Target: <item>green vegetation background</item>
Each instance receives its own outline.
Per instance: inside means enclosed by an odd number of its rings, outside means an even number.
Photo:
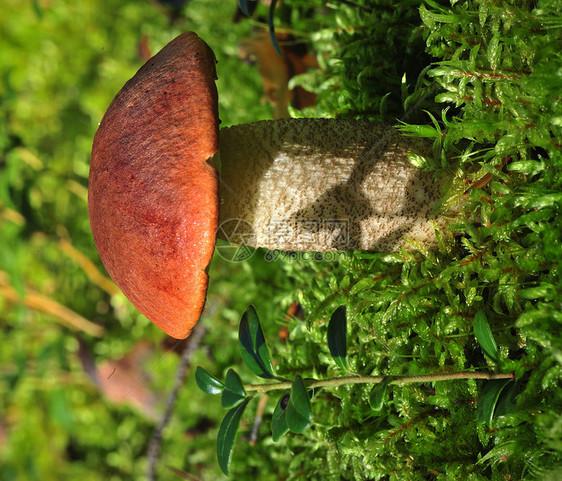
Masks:
[[[304,37],[318,56],[322,72],[303,76],[297,81],[319,93],[317,107],[294,115],[356,117],[408,122],[412,133],[434,139],[434,159],[418,159],[422,167],[452,176],[443,206],[464,202],[454,241],[445,234],[440,252],[348,253],[326,262],[279,260],[268,262],[261,251],[242,264],[213,260],[208,304],[215,306],[202,323],[209,330],[192,362],[218,375],[239,363],[236,326],[249,303],[257,306],[276,365],[283,372],[319,377],[338,375],[325,346],[326,320],[337,306],[346,303],[352,328],[348,341],[352,368],[365,374],[414,374],[482,368],[516,373],[515,404],[488,424],[477,422],[475,404],[484,383],[467,381],[392,388],[390,399],[381,412],[373,412],[368,405],[369,388],[356,386],[321,392],[313,403],[313,426],[301,436],[288,436],[273,444],[268,428],[274,401],[268,404],[255,446],[247,441],[253,422],[251,409],[246,414],[232,464],[233,479],[551,479],[560,479],[562,445],[561,394],[562,358],[561,205],[562,52],[560,1],[516,2],[349,1],[291,0],[278,7],[276,21]],[[144,480],[146,452],[155,423],[129,406],[107,402],[84,373],[79,353],[87,349],[98,363],[123,356],[144,338],[154,347],[139,374],[149,371],[153,390],[162,400],[171,387],[178,359],[161,346],[162,334],[98,277],[103,270],[91,239],[86,204],[89,153],[95,129],[112,97],[140,66],[139,41],[146,34],[153,53],[183,30],[195,30],[213,47],[219,60],[220,111],[224,126],[271,117],[272,109],[261,102],[261,84],[255,70],[238,60],[238,43],[252,28],[251,22],[231,23],[235,1],[192,0],[171,18],[170,10],[155,2],[136,0],[67,1],[4,0],[0,24],[0,480]],[[167,466],[187,471],[200,479],[223,479],[215,461],[215,435],[224,410],[196,388],[191,371],[163,441],[157,479],[179,479]],[[474,338],[471,321],[478,310],[485,310],[501,352],[499,365],[486,358]],[[284,316],[295,300],[304,306],[304,320]],[[84,326],[85,319],[103,327],[103,334]],[[283,344],[277,332],[287,326],[290,337]]]

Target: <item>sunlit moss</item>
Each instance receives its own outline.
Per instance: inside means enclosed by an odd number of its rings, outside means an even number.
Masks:
[[[348,253],[331,262],[278,260],[270,263],[260,249],[243,265],[213,260],[209,304],[214,307],[201,322],[209,330],[192,363],[221,374],[238,362],[236,335],[238,320],[249,304],[257,306],[277,369],[296,375],[320,377],[338,375],[325,342],[327,321],[336,306],[347,304],[351,329],[348,344],[351,369],[367,374],[420,374],[442,370],[483,368],[514,372],[520,381],[515,412],[497,418],[493,429],[477,422],[475,405],[483,383],[467,381],[390,388],[389,400],[378,413],[369,409],[369,388],[356,386],[319,391],[312,404],[313,424],[307,432],[272,443],[269,427],[274,401],[268,404],[255,447],[245,441],[257,413],[248,408],[232,465],[234,479],[470,479],[544,478],[560,469],[560,387],[561,255],[561,77],[560,2],[434,2],[366,0],[334,1],[286,0],[275,22],[304,38],[323,67],[294,81],[318,92],[318,102],[305,115],[356,117],[408,122],[408,131],[435,139],[434,158],[424,167],[453,176],[444,205],[462,204],[463,220],[453,227],[456,237],[439,251],[394,254]],[[149,372],[156,390],[163,398],[171,385],[178,359],[158,346],[163,335],[119,296],[112,297],[91,282],[87,272],[60,250],[58,240],[67,239],[103,273],[89,230],[85,193],[92,137],[111,98],[143,62],[138,53],[140,35],[148,35],[153,53],[182,30],[196,30],[217,51],[221,116],[226,125],[268,117],[272,110],[261,103],[261,84],[255,70],[239,61],[236,43],[253,28],[250,23],[230,24],[235,1],[191,0],[174,22],[156,2],[101,0],[94,2],[4,1],[0,29],[0,278],[22,295],[32,287],[106,329],[103,339],[80,335],[96,361],[122,356],[140,339],[153,339],[155,351],[140,372]],[[0,479],[58,480],[145,479],[147,446],[154,424],[129,407],[106,403],[82,371],[76,334],[47,315],[0,298],[0,440]],[[215,437],[223,409],[198,390],[190,374],[181,392],[172,422],[164,434],[158,479],[178,479],[165,466],[170,465],[204,479],[221,479],[215,459]],[[500,351],[499,367],[485,357],[474,337],[472,319],[477,310],[485,309]],[[304,306],[304,320],[285,316],[294,301]],[[278,333],[287,327],[287,339]]]

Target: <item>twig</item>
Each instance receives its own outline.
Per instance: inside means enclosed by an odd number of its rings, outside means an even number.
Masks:
[[[10,285],[4,272],[0,271],[0,298],[4,298],[11,302],[21,304],[30,309],[42,312],[49,315],[59,322],[73,329],[82,331],[93,336],[99,337],[104,333],[104,328],[92,322],[81,316],[67,307],[44,295],[30,288],[26,288],[25,295],[20,294],[15,288]]]
[[[102,274],[93,262],[85,255],[73,246],[68,240],[63,238],[59,240],[58,245],[61,251],[71,259],[75,261],[83,271],[91,282],[99,287],[111,296],[118,294],[120,291],[118,287],[109,278]]]
[[[262,423],[263,419],[263,415],[269,397],[266,393],[260,400],[257,409],[256,415],[251,433],[250,438],[249,444],[252,446],[256,445],[258,437],[259,429]]]
[[[488,380],[497,379],[510,379],[515,377],[512,373],[502,373],[472,372],[469,371],[465,372],[441,373],[413,376],[352,376],[335,378],[320,380],[304,380],[306,386],[310,388],[329,387],[334,387],[351,384],[375,384],[387,381],[391,384],[396,384],[400,385],[414,383],[445,381],[459,379],[484,379]],[[273,390],[290,389],[292,384],[290,381],[255,385],[244,385],[245,391],[263,393]]]
[[[178,469],[168,465],[168,469],[180,478],[189,480],[190,481],[201,481],[196,477],[184,471]]]
[[[206,331],[204,328],[199,325],[192,332],[190,336],[189,341],[182,353],[181,360],[176,373],[174,381],[174,385],[167,399],[166,408],[159,424],[154,431],[149,445],[148,454],[148,458],[147,481],[154,481],[155,477],[155,467],[159,454],[163,431],[169,422],[172,415],[174,406],[188,368],[190,359],[193,353],[198,347],[202,338]]]
[[[17,211],[6,206],[0,201],[0,219],[9,221],[14,223],[19,226],[23,226],[26,222],[24,217]]]

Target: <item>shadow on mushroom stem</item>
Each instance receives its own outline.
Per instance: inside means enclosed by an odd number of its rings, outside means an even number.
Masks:
[[[254,228],[255,246],[288,251],[372,250],[393,251],[408,244],[407,240],[417,241],[428,247],[436,245],[432,212],[441,194],[442,182],[434,181],[433,174],[422,171],[408,162],[408,154],[429,155],[431,145],[422,140],[402,136],[391,126],[365,121],[317,119],[289,119],[243,125],[221,130],[221,226],[226,219],[241,218]]]

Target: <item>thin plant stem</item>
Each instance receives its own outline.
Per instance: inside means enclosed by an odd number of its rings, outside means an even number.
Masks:
[[[186,346],[181,355],[181,360],[174,379],[174,384],[167,400],[165,411],[151,438],[147,455],[148,460],[147,477],[147,481],[154,481],[155,477],[155,468],[159,455],[163,431],[170,421],[177,398],[188,368],[192,354],[199,346],[201,340],[206,331],[203,327],[199,326],[193,330]]]
[[[0,299],[3,298],[10,302],[20,304],[31,310],[44,313],[48,315],[58,322],[74,330],[82,331],[92,336],[101,337],[104,332],[104,327],[90,321],[64,305],[56,301],[50,297],[27,287],[23,295],[10,285],[8,275],[4,272],[0,270]]]
[[[305,385],[310,388],[331,387],[353,384],[375,384],[387,381],[391,384],[403,385],[405,384],[454,380],[463,379],[483,379],[487,380],[500,379],[509,379],[514,378],[513,373],[492,373],[463,371],[465,372],[441,373],[413,376],[349,376],[319,380],[304,380]],[[292,381],[282,381],[282,382],[252,385],[245,385],[244,389],[248,392],[264,393],[273,390],[285,390],[291,388]]]
[[[81,252],[66,238],[59,239],[58,245],[61,251],[71,259],[76,262],[91,282],[99,287],[111,296],[118,294],[120,290],[113,281],[101,273],[101,272],[97,267],[85,254]]]

